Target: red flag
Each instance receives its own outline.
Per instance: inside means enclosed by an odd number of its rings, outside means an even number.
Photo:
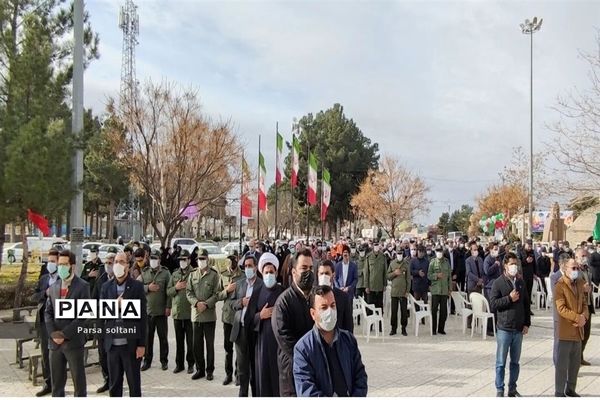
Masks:
[[[242,166],[243,182],[241,196],[241,217],[252,218],[252,202],[249,196],[249,183],[251,176],[249,168],[245,159],[242,157]]]
[[[30,209],[28,209],[28,220],[32,222],[44,235],[45,236],[49,236],[51,232],[51,231],[48,225],[48,220],[42,215],[34,212]]]

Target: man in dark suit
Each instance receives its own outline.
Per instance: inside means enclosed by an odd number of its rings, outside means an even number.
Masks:
[[[254,332],[254,320],[255,314],[259,311],[256,306],[258,297],[263,286],[263,281],[256,275],[257,271],[257,260],[252,256],[247,256],[244,260],[244,272],[247,279],[238,281],[231,305],[235,313],[230,340],[235,343],[238,377],[240,382],[239,397],[247,397],[249,383],[251,388],[252,396],[256,397],[255,376],[254,365],[256,340]]]
[[[348,296],[348,293],[332,285],[332,281],[334,273],[337,275],[338,270],[330,260],[322,260],[317,270],[317,286],[327,286],[332,287],[335,299],[337,310],[337,319],[336,328],[344,329],[352,333],[353,331],[352,305],[353,297]],[[346,253],[346,249],[344,249],[344,253]],[[337,264],[339,267],[340,263]]]
[[[126,374],[130,397],[141,397],[141,378],[140,365],[145,352],[147,321],[147,307],[143,284],[129,275],[129,263],[125,252],[119,252],[114,259],[113,272],[114,278],[103,284],[101,291],[101,299],[136,299],[140,300],[140,310],[141,314],[139,319],[106,319],[104,325],[104,347],[108,356],[109,378],[109,393],[111,397],[121,397],[123,390],[123,375]],[[127,330],[128,334],[114,333],[107,333],[108,330],[120,329]]]
[[[350,248],[344,244],[342,252],[342,261],[338,262],[334,267],[335,271],[334,286],[347,294],[350,299],[354,298],[354,295],[358,281],[358,267],[356,263],[350,260]]]
[[[57,271],[57,267],[59,251],[56,249],[51,249],[49,252],[45,270],[45,274],[41,275],[31,300],[38,303],[36,319],[36,329],[42,353],[42,369],[44,382],[44,386],[40,391],[36,393],[36,397],[41,397],[52,392],[52,388],[50,370],[49,360],[48,333],[45,324],[45,307],[47,299],[48,288],[54,284],[58,278]]]
[[[483,266],[484,261],[476,243],[472,242],[470,246],[471,251],[470,254],[466,261],[467,283],[467,291],[470,295],[471,292],[477,292],[483,294],[483,289],[485,282],[485,274]]]
[[[76,260],[75,255],[68,250],[64,250],[59,253],[57,269],[58,279],[48,290],[45,314],[45,322],[47,331],[50,337],[48,344],[50,352],[50,368],[52,384],[52,397],[64,397],[67,377],[67,364],[71,371],[74,387],[74,396],[84,398],[87,394],[84,356],[84,347],[87,335],[79,330],[85,326],[85,320],[76,318],[72,319],[55,319],[55,301],[61,299],[77,300],[90,298],[89,284],[74,274]]]

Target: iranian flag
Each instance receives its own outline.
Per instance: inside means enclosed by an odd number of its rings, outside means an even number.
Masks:
[[[298,140],[295,135],[293,135],[292,146],[292,165],[291,182],[292,188],[296,188],[298,184],[299,160],[300,149],[300,145]]]
[[[309,204],[313,205],[317,203],[317,160],[311,151],[309,155],[308,176],[308,191],[307,195]]]
[[[283,162],[283,136],[277,132],[276,147],[276,185],[278,186],[282,184],[283,180],[283,173],[284,169]]]
[[[330,200],[331,194],[330,175],[328,170],[324,168],[323,170],[322,183],[322,198],[321,217],[321,221],[325,221]]]
[[[267,211],[267,195],[265,187],[265,180],[266,170],[265,165],[264,158],[261,152],[259,154],[259,191],[258,195],[259,209],[261,211]]]
[[[249,196],[250,186],[250,182],[251,176],[249,167],[245,159],[242,157],[242,167],[243,181],[242,185],[241,202],[241,217],[252,218],[252,202]]]

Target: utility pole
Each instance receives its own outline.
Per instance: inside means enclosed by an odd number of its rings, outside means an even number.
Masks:
[[[84,47],[83,38],[84,34],[83,23],[84,5],[83,0],[74,0],[74,37],[73,60],[72,129],[74,137],[81,139],[83,135],[83,60]],[[83,194],[81,187],[83,180],[83,151],[81,144],[77,144],[73,160],[73,166],[74,172],[73,181],[76,193],[71,202],[70,222],[71,228],[71,250],[75,253],[76,259],[75,273],[79,275],[82,268],[82,246],[84,237],[83,214]]]

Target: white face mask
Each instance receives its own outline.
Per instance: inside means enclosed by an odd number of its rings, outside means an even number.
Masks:
[[[188,264],[186,260],[180,260],[179,265],[181,269],[186,269],[188,266]]]
[[[362,257],[366,256],[365,255],[365,253],[366,252],[363,251],[359,252],[359,255]]]
[[[380,246],[374,246],[373,248],[374,252],[378,252],[380,248],[378,247]]]
[[[397,254],[396,257],[397,261],[402,261],[403,259],[403,254]]]
[[[490,254],[492,258],[496,258],[498,255],[498,251],[492,250],[490,253]]]
[[[125,266],[121,264],[115,263],[113,267],[113,270],[115,277],[120,278],[122,278],[125,274]]]
[[[198,260],[198,264],[201,269],[205,269],[208,265],[208,264],[207,260]]]
[[[57,264],[52,262],[48,262],[47,265],[47,270],[50,274],[54,274],[57,270]]]
[[[511,264],[509,265],[508,266],[508,273],[511,277],[515,277],[517,275],[518,271],[518,266],[515,264]]]
[[[331,277],[328,275],[322,274],[324,275],[319,275],[318,280],[318,284],[321,286],[331,286]]]
[[[90,260],[95,260],[97,256],[97,253],[95,252],[91,252],[90,255]]]
[[[320,319],[318,326],[323,330],[327,332],[331,331],[335,328],[337,321],[337,313],[336,309],[330,308],[323,310],[318,311]]]
[[[436,257],[437,259],[441,259],[443,256],[443,252],[436,252]]]
[[[263,281],[266,287],[268,288],[272,288],[276,283],[276,278],[275,274],[269,273],[263,275]]]
[[[159,264],[159,262],[160,260],[155,259],[151,259],[150,262],[150,266],[153,270],[154,269],[158,268]]]

